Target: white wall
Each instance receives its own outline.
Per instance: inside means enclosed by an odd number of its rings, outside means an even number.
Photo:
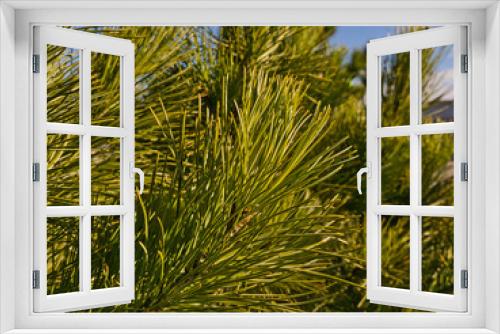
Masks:
[[[15,327],[14,326],[14,230],[11,224],[14,220],[14,189],[15,185],[14,168],[15,159],[14,150],[14,83],[10,81],[14,74],[14,26],[15,15],[14,11],[10,6],[0,3],[0,123],[0,158],[2,162],[0,172],[0,252],[2,261],[0,263],[0,274],[2,278],[0,282],[0,310],[0,334]]]
[[[500,256],[500,246],[498,241],[500,237],[500,158],[500,63],[500,4],[494,4],[487,9],[486,31],[486,109],[486,151],[487,163],[485,167],[486,183],[486,190],[485,217],[488,228],[486,235],[486,254],[491,254],[486,264],[485,272],[486,285],[490,288],[486,292],[486,327],[496,332],[500,332],[500,275],[499,270]]]

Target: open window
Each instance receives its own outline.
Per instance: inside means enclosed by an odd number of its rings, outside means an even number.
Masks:
[[[34,83],[34,259],[34,312],[78,310],[130,302],[134,296],[134,172],[141,172],[134,168],[134,46],[130,41],[67,29],[51,27],[36,27],[34,31],[34,52],[33,61]],[[79,88],[63,95],[58,85],[60,76],[70,76]],[[107,179],[94,179],[95,169],[109,169]],[[95,67],[92,61],[98,57],[104,57],[106,66]],[[106,271],[105,280],[95,280],[92,275],[97,271]],[[68,277],[61,274],[72,268],[73,275]],[[47,60],[47,50],[51,48],[53,57]],[[112,94],[113,99],[103,99],[104,94]],[[65,189],[64,196],[60,195],[59,189]]]
[[[36,27],[34,35],[34,204],[34,308],[36,312],[69,311],[129,303],[134,297],[134,173],[140,173],[142,190],[144,176],[134,165],[134,46],[130,41],[102,35],[104,27],[92,27],[97,34],[52,27]],[[467,72],[466,31],[461,27],[446,27],[414,32],[371,41],[367,49],[367,158],[368,166],[358,173],[358,187],[362,172],[368,172],[367,231],[368,298],[372,303],[426,310],[463,312],[467,310],[467,235],[466,217],[467,165],[466,134]],[[439,82],[429,85],[425,74],[430,66],[440,72],[431,79]],[[440,193],[439,184],[450,182],[447,194]],[[440,160],[433,159],[441,148]],[[442,278],[447,284],[435,286]],[[71,82],[71,88],[60,86]]]
[[[466,32],[464,27],[445,27],[409,33],[370,41],[367,48],[367,168],[362,170],[367,172],[367,279],[368,299],[373,303],[437,311],[467,311],[467,226],[466,222],[467,166],[466,130],[467,78],[467,63]],[[444,203],[429,201],[429,185],[422,183],[422,173],[437,172],[435,179],[447,174],[453,185],[453,201]],[[437,60],[437,53],[448,68],[447,75],[440,78],[447,92],[422,90],[426,64]],[[447,272],[453,283],[453,288],[446,291],[435,290],[426,284],[426,275]],[[453,154],[441,166],[433,161],[428,145],[453,145]],[[428,229],[443,229],[448,231],[446,235],[433,242],[426,239]],[[397,262],[397,257],[391,257],[391,248],[397,247],[398,257],[408,256],[410,267],[402,267]],[[439,243],[449,242],[453,245],[451,254],[440,253]],[[406,191],[405,201],[394,202],[391,192]],[[422,268],[423,259],[427,256],[435,257],[433,268]],[[409,77],[405,77],[395,69],[408,66]],[[396,161],[407,168],[395,171],[390,169]],[[448,93],[450,103],[446,106],[440,97]],[[384,278],[391,276],[398,276],[388,284]],[[405,233],[393,234],[394,226]],[[400,184],[405,179],[409,184]]]

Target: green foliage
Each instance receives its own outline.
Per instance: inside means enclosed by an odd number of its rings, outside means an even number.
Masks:
[[[181,124],[180,134],[166,151],[175,152],[177,163],[174,173],[166,175],[161,185],[151,188],[148,196],[142,196],[142,209],[137,218],[138,229],[137,242],[140,246],[136,270],[142,273],[157,273],[161,267],[161,276],[138,276],[136,301],[124,309],[141,309],[147,311],[196,311],[202,308],[209,311],[297,311],[303,309],[313,310],[318,304],[329,301],[328,287],[336,283],[353,284],[330,274],[332,251],[339,242],[335,236],[341,232],[335,224],[343,218],[338,215],[335,205],[338,199],[334,197],[322,205],[306,188],[331,178],[350,157],[348,150],[339,148],[339,144],[324,148],[320,154],[311,156],[308,151],[317,145],[328,131],[332,113],[328,108],[302,109],[303,87],[288,78],[270,77],[255,71],[244,78],[244,94],[241,107],[236,105],[237,115],[230,113],[224,96],[216,113],[200,112],[179,114],[177,118],[163,119],[161,125],[165,127],[165,137],[174,132],[167,124]],[[194,129],[191,138],[187,134],[189,129]],[[223,92],[229,83],[222,82]]]
[[[218,30],[200,27],[91,27],[84,30],[133,40],[136,46],[136,165],[145,171],[147,185],[144,194],[136,199],[136,299],[130,304],[95,311],[167,312],[204,311],[230,312],[341,311],[396,310],[367,303],[365,296],[365,255],[364,199],[355,193],[355,173],[365,162],[364,55],[356,51],[348,63],[345,48],[332,48],[328,42],[335,32],[335,27],[222,27]],[[120,238],[102,222],[94,226],[93,245],[102,250],[93,262],[93,279],[100,287],[115,286],[117,255],[110,247]],[[101,89],[93,90],[96,118],[106,121],[111,119],[116,79],[111,74],[116,63],[112,58],[95,56],[93,62],[92,85]],[[107,153],[110,143],[97,140],[92,154],[96,156],[92,177],[98,185],[92,197],[104,198],[107,204],[117,201],[116,182],[110,177],[116,170],[116,156]],[[431,165],[440,163],[441,169],[430,169],[425,179],[431,202],[441,201],[441,194],[449,197],[449,174],[444,173],[452,142],[429,141],[426,146]],[[50,241],[57,246],[49,258],[49,266],[59,273],[51,281],[57,291],[64,291],[65,280],[75,277],[78,263],[67,259],[75,253],[74,245],[62,239],[64,224],[59,224]],[[63,164],[64,168],[51,170],[59,181],[74,174],[78,159],[77,150],[49,156],[49,165]],[[75,58],[68,59],[69,52],[49,48],[49,58],[56,68],[74,71]],[[78,84],[70,74],[49,76],[49,87],[58,87],[57,92],[74,92]],[[75,101],[67,99],[53,101],[49,108],[59,122],[71,122],[69,110]],[[408,174],[390,182],[388,191],[395,201],[409,189]],[[401,229],[387,242],[394,246],[389,258],[408,261],[402,253]],[[450,286],[445,271],[432,276],[429,285]],[[449,251],[446,245],[434,243],[432,231],[426,237],[428,248]],[[401,109],[408,101],[390,104],[392,118],[402,117]],[[60,188],[55,185],[57,197],[63,199],[76,189]],[[393,147],[392,155],[405,155],[403,146]],[[388,94],[399,88],[394,80],[388,86]],[[384,280],[390,283],[400,279],[388,273]],[[401,63],[396,63],[399,72],[410,71]],[[425,64],[427,75],[433,75],[433,66]],[[398,164],[386,168],[402,169]]]

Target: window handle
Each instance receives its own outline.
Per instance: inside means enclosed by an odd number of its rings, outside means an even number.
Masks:
[[[142,194],[144,189],[144,172],[139,168],[137,168],[133,165],[135,164],[131,162],[130,165],[130,170],[131,178],[135,178],[135,174],[138,174],[139,176],[139,194]]]
[[[368,179],[371,175],[371,172],[370,163],[367,163],[367,167],[361,168],[357,173],[357,189],[359,194],[362,194],[362,175],[364,174],[368,175],[367,176]]]

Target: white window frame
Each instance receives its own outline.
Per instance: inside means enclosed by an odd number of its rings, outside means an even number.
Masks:
[[[461,179],[461,163],[467,163],[467,82],[468,73],[464,73],[463,68],[468,65],[462,56],[467,54],[467,31],[465,26],[454,26],[437,28],[371,40],[367,47],[367,165],[369,169],[367,183],[367,296],[372,303],[440,311],[445,310],[462,312],[467,310],[467,289],[462,286],[462,271],[467,269],[467,181]],[[440,123],[422,123],[421,96],[421,50],[452,45],[453,69],[453,121]],[[453,294],[434,293],[422,290],[422,217],[453,217],[453,283]],[[433,134],[452,134],[454,141],[453,195],[454,206],[431,206],[422,204],[421,193],[422,158],[422,136]],[[381,57],[403,53],[407,53],[410,58],[409,68],[410,92],[409,125],[383,126],[381,74]],[[382,286],[382,233],[381,216],[404,216],[409,218],[409,285],[407,289]],[[382,202],[383,181],[382,176],[382,141],[386,138],[407,137],[409,144],[409,185],[410,193],[408,205],[389,205]]]
[[[34,243],[33,268],[38,271],[38,288],[34,290],[34,311],[39,312],[79,310],[95,307],[129,303],[134,297],[135,288],[134,261],[134,245],[135,241],[134,226],[135,212],[134,197],[134,149],[135,99],[134,46],[129,40],[116,38],[50,26],[34,26],[33,44],[34,52],[39,58],[39,70],[33,76],[34,161],[39,167],[39,180],[33,184],[34,206],[34,219],[33,236]],[[79,50],[79,124],[47,122],[47,105],[47,44]],[[79,219],[79,291],[47,295],[47,218],[74,217]],[[47,134],[67,134],[79,137],[79,192],[80,200],[78,206],[47,206]],[[119,111],[120,123],[118,127],[100,126],[92,125],[91,116],[91,52],[95,52],[119,57],[120,74],[120,106]],[[120,216],[119,228],[120,238],[118,249],[120,256],[119,278],[120,286],[92,290],[91,283],[91,249],[92,217],[98,216]],[[120,167],[120,201],[119,205],[92,205],[91,152],[91,138],[116,138],[120,140],[119,157]]]
[[[68,333],[116,333],[128,328],[130,333],[150,332],[154,329],[164,329],[155,332],[183,332],[175,329],[192,329],[189,333],[253,333],[344,333],[500,333],[500,327],[500,199],[500,136],[499,132],[500,86],[500,11],[497,1],[447,1],[443,0],[425,1],[412,0],[398,1],[305,1],[219,1],[205,2],[192,0],[164,2],[154,1],[55,1],[10,0],[0,3],[0,297],[0,332],[27,333],[63,332]],[[471,63],[468,126],[470,137],[468,144],[470,170],[468,216],[470,236],[468,240],[468,257],[471,261],[467,313],[403,314],[389,313],[263,314],[36,314],[32,312],[31,272],[32,268],[32,224],[33,220],[31,171],[32,151],[31,52],[31,31],[34,24],[155,25],[240,25],[244,24],[277,25],[403,25],[466,24],[470,27],[469,44]]]

